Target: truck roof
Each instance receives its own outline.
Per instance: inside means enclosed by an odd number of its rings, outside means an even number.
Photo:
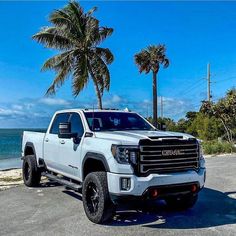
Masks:
[[[107,108],[103,109],[83,108],[75,108],[73,109],[69,109],[59,110],[55,113],[71,112],[73,112],[82,111],[86,113],[87,112],[125,112],[123,113],[132,112],[127,109],[123,110],[117,109]]]

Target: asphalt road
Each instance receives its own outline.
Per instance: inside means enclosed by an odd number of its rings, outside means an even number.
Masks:
[[[157,202],[153,204],[145,206],[140,206],[141,210],[137,211],[131,209],[133,207],[118,209],[117,214],[111,222],[105,225],[95,225],[88,220],[85,215],[80,195],[61,186],[46,184],[38,188],[29,188],[22,186],[0,192],[0,235],[98,235],[121,236],[132,235],[200,235],[236,235],[236,157],[223,157],[219,158],[207,158],[207,180],[205,189],[200,194],[199,199],[195,207],[189,210],[180,212],[176,212],[167,208],[163,202]]]

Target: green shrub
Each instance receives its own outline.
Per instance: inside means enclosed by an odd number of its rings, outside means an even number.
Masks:
[[[209,141],[201,143],[203,144],[203,148],[204,154],[214,154],[231,153],[236,152],[236,148],[233,144],[226,142],[210,141]]]

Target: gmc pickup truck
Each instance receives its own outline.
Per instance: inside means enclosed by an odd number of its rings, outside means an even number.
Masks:
[[[32,132],[24,132],[22,145],[23,177],[25,185],[32,187],[39,185],[42,174],[47,177],[81,193],[85,212],[90,221],[97,223],[102,223],[111,218],[116,206],[122,202],[136,199],[142,201],[149,200],[164,199],[169,206],[181,209],[191,208],[197,200],[199,191],[203,188],[206,176],[205,162],[199,141],[190,135],[179,133],[159,131],[153,125],[136,113],[127,111],[109,110],[69,109],[56,112],[53,117],[46,133]]]

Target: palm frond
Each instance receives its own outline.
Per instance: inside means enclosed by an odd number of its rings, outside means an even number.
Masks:
[[[103,92],[104,88],[108,91],[109,91],[110,85],[110,73],[106,63],[99,55],[95,54],[94,53],[91,57],[90,55],[90,63],[91,61],[90,67],[92,71],[92,73],[97,81],[101,89],[101,92]]]
[[[74,51],[70,50],[72,51],[67,51],[63,53],[56,55],[48,59],[43,65],[41,71],[44,71],[52,69],[57,69],[61,62],[62,63],[64,61],[69,61],[69,55]]]
[[[107,48],[95,47],[93,50],[95,54],[96,54],[103,59],[103,62],[104,60],[106,64],[111,64],[114,60],[114,56],[111,52],[110,49]]]
[[[56,93],[56,89],[60,88],[64,83],[67,78],[69,77],[70,71],[70,67],[66,66],[62,67],[60,71],[57,74],[52,84],[48,89],[46,93],[46,95],[52,95]]]
[[[97,12],[97,7],[95,7],[91,8],[87,13],[87,16],[91,16],[96,10]]]
[[[89,79],[88,70],[87,61],[85,56],[84,58],[80,58],[78,61],[78,63],[75,67],[73,71],[73,84],[72,82],[73,95],[76,97],[84,88],[87,84]]]
[[[107,37],[111,36],[114,30],[112,29],[114,28],[103,27],[99,27],[99,29],[96,35],[95,36],[94,44],[99,44],[103,42]]]
[[[165,45],[158,44],[160,45],[151,45],[147,47],[148,48],[141,51],[141,52],[135,55],[135,63],[136,63],[138,67],[140,72],[142,72],[149,73],[150,71],[151,70],[155,72],[158,72],[160,65],[162,64],[164,68],[167,68],[169,65],[169,61],[165,54],[166,50]]]
[[[62,35],[61,31],[54,27],[47,27],[45,28],[44,28],[38,33],[32,36],[32,38],[40,43],[44,44],[46,47],[51,48],[62,50],[70,49],[73,48],[74,44],[72,40]]]

